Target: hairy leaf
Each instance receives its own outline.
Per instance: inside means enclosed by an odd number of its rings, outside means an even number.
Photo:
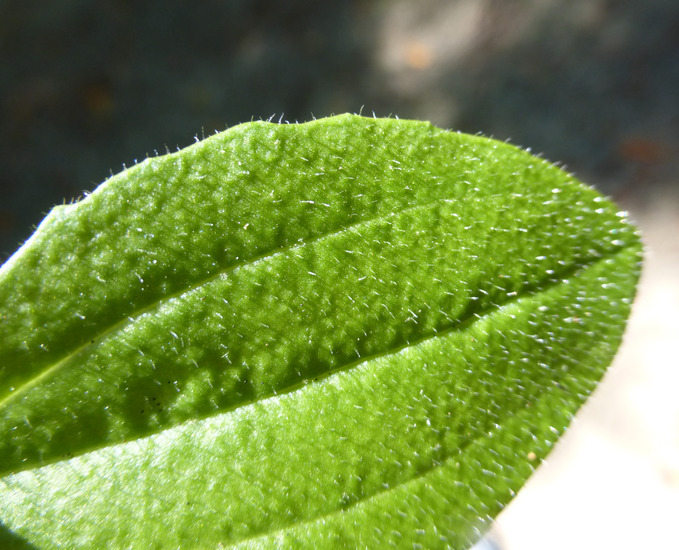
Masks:
[[[83,201],[53,209],[31,238],[0,270],[0,532],[38,547],[237,547],[241,548],[468,547],[512,497],[553,444],[602,375],[619,345],[638,277],[641,246],[634,229],[609,201],[556,167],[511,146],[488,139],[442,131],[427,123],[342,116],[302,124],[281,125],[259,122],[240,125],[172,155],[149,159],[111,178]]]

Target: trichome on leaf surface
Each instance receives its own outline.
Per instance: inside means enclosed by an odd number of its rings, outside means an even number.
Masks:
[[[86,547],[383,548],[467,548],[479,537],[548,452],[609,365],[620,342],[639,274],[641,244],[634,228],[612,203],[553,165],[503,142],[444,131],[422,122],[344,115],[302,124],[243,123],[177,153],[146,160],[109,179],[83,201],[53,209],[34,234],[0,269],[0,541],[39,548]]]

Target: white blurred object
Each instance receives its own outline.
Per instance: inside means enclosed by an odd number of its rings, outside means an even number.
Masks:
[[[486,536],[472,547],[468,550],[502,550],[494,541],[490,536]]]

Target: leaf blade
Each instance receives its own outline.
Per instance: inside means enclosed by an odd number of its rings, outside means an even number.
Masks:
[[[470,330],[479,330],[485,319],[512,309],[515,304],[525,304],[534,294],[542,301],[535,308],[545,307],[546,295],[563,285],[563,277],[574,277],[578,284],[564,287],[575,288],[569,295],[570,304],[559,305],[559,322],[554,318],[550,322],[569,343],[562,351],[565,357],[585,357],[596,366],[584,379],[593,385],[610,360],[617,344],[638,273],[636,269],[640,247],[632,227],[616,222],[614,207],[558,170],[508,146],[477,138],[463,137],[434,130],[429,126],[407,122],[405,126],[409,134],[423,132],[426,139],[415,144],[411,138],[400,152],[400,163],[409,155],[413,157],[411,165],[418,169],[424,191],[416,187],[417,180],[395,179],[393,185],[403,193],[403,197],[383,196],[379,207],[369,204],[365,208],[364,219],[354,220],[340,229],[331,224],[333,230],[293,245],[279,246],[280,251],[260,253],[253,262],[243,262],[223,276],[215,276],[208,268],[209,284],[191,285],[198,295],[193,302],[186,293],[169,298],[157,310],[147,309],[131,325],[138,338],[130,340],[114,340],[110,350],[105,349],[105,342],[96,342],[99,355],[87,353],[79,367],[71,369],[72,378],[39,390],[32,401],[24,395],[14,414],[5,406],[2,431],[17,430],[21,420],[38,410],[37,418],[46,418],[52,415],[57,431],[47,432],[45,440],[54,441],[59,433],[67,435],[67,440],[57,443],[58,453],[65,445],[77,454],[102,446],[110,447],[38,470],[41,472],[59,472],[42,478],[43,489],[49,486],[48,478],[60,479],[64,474],[60,464],[77,471],[83,461],[92,460],[96,462],[111,453],[116,457],[108,460],[125,474],[117,448],[128,448],[120,442],[125,439],[144,437],[141,441],[158,441],[182,430],[183,422],[207,416],[204,420],[193,420],[203,428],[212,420],[237,416],[256,409],[254,433],[269,433],[268,438],[278,441],[278,453],[286,456],[285,464],[295,464],[294,452],[304,447],[305,436],[316,418],[310,407],[314,403],[321,406],[331,403],[338,409],[330,415],[331,423],[326,428],[326,446],[320,449],[334,448],[339,440],[332,433],[337,418],[355,418],[351,413],[354,405],[366,402],[369,397],[358,398],[361,388],[375,378],[376,364],[386,358],[399,357],[430,341],[443,342],[446,334],[464,334]],[[148,349],[142,347],[156,339],[154,356],[158,362],[163,345],[167,346],[163,376],[174,367],[169,360],[184,361],[180,368],[190,371],[192,361],[209,364],[208,359],[216,360],[220,343],[227,342],[227,351],[244,350],[236,363],[249,362],[248,368],[239,372],[239,376],[247,375],[250,385],[247,391],[233,383],[229,386],[229,379],[210,379],[219,368],[197,369],[193,388],[185,382],[177,393],[170,383],[163,399],[172,403],[170,413],[153,417],[155,425],[134,422],[142,418],[139,406],[156,406],[148,399],[118,406],[127,424],[121,427],[109,419],[104,440],[96,431],[102,421],[94,413],[100,393],[88,402],[80,393],[68,393],[69,388],[98,388],[97,379],[82,382],[82,374],[89,372],[101,377],[99,366],[115,351],[118,355],[118,379],[128,383],[138,375],[139,366],[132,357],[140,351],[149,356]],[[434,403],[439,412],[447,407],[452,419],[439,418],[439,426],[457,434],[447,443],[449,449],[466,449],[479,439],[471,436],[465,441],[464,432],[482,433],[498,413],[488,399],[505,390],[509,380],[505,375],[500,386],[491,391],[473,413],[441,394]],[[254,545],[258,520],[260,532],[278,530],[282,536],[296,537],[294,528],[286,530],[283,520],[288,509],[303,510],[305,504],[295,500],[276,512],[274,501],[272,510],[253,520],[254,511],[245,506],[236,510],[231,520],[213,521],[215,527],[208,540],[225,543],[238,541],[238,537],[248,537]],[[452,455],[442,458],[430,454],[437,448],[434,439],[419,439],[422,429],[414,431],[414,440],[407,444],[408,414],[394,417],[395,427],[386,433],[404,438],[397,453],[404,460],[419,464],[408,452],[411,447],[426,458],[425,462],[430,465],[439,460],[450,460]],[[376,413],[385,410],[402,385],[418,389],[417,380],[424,375],[422,365],[427,365],[426,356],[417,360],[420,369],[411,366],[410,371],[400,363],[392,368],[403,384],[397,383],[386,374],[377,378],[381,384],[396,383],[389,391],[378,385],[371,394],[383,400]],[[455,371],[457,383],[472,376],[470,395],[478,384],[477,373],[465,373],[463,366],[479,361],[485,344],[502,355],[497,339],[502,337],[493,332],[495,340],[481,334],[475,336],[478,346],[463,354],[466,362],[460,366],[441,356],[439,377]],[[345,117],[320,123],[322,131],[339,128],[348,134],[365,125],[361,132],[371,135],[369,143],[382,143],[372,135],[386,128],[391,130],[390,139],[402,132],[401,122],[389,121],[374,122]],[[288,422],[282,429],[264,407],[285,399],[296,403],[300,414],[289,413],[289,417],[308,421],[307,432],[298,433],[294,444],[286,444],[283,438],[295,433],[295,425]],[[281,465],[260,446],[245,437],[239,442],[232,442],[219,451],[210,451],[208,455],[222,456],[242,447],[269,457],[273,464],[251,472],[244,480],[262,479],[275,485],[275,481],[262,474],[274,470],[280,475]],[[364,371],[365,364],[371,366],[363,382],[352,385],[350,391],[344,393],[349,409],[343,409],[336,395],[325,393],[314,399],[298,397],[313,394],[313,389]],[[369,483],[358,484],[330,499],[332,479],[318,485],[315,513],[324,512],[323,503],[329,499],[342,509],[348,504],[342,499],[345,492],[349,499],[368,490]],[[228,331],[216,331],[206,321],[203,311],[234,314],[238,310],[237,320]],[[392,469],[387,474],[372,462],[359,478],[382,475],[391,480],[406,479],[420,467]],[[41,442],[33,429],[26,432],[26,445],[38,443],[31,459],[16,471],[34,467],[39,456],[45,456],[45,441]],[[207,386],[231,389],[230,401],[217,403],[216,407],[200,409],[211,397],[204,392]],[[430,165],[439,163],[438,173],[427,173],[421,162],[422,153],[432,141],[439,143],[439,154],[445,153],[443,157],[428,158]],[[552,369],[543,369],[540,386],[525,374],[513,373],[524,385],[535,384],[534,391],[545,391],[554,382]],[[590,338],[584,348],[575,344],[588,332],[582,325],[593,325],[592,334],[606,334],[605,345],[598,355],[592,353],[598,344]],[[241,304],[233,309],[223,310],[213,303],[193,317],[199,304],[211,296]],[[138,502],[145,502],[143,494],[154,485],[153,478],[167,479],[182,461],[175,457],[174,466],[168,466],[157,476],[150,476],[146,489],[137,494]],[[354,438],[346,460],[356,467],[359,434],[345,425],[345,438]],[[125,389],[136,398],[159,390],[147,386],[158,381],[152,375],[135,388]],[[171,347],[178,346],[183,338],[196,343],[203,352],[207,349],[213,354],[198,360],[185,345],[179,350]],[[507,493],[501,498],[490,491],[492,503],[484,503],[488,510],[478,521],[485,521],[497,512],[497,505],[510,497]],[[449,526],[445,534],[457,546],[472,535],[459,527]],[[304,486],[303,464],[296,464],[285,487]],[[327,174],[327,151],[324,143],[315,157],[321,161],[309,174]],[[487,155],[483,169],[471,183],[466,173],[480,155],[479,151]],[[474,152],[460,161],[461,154],[451,153],[451,143],[465,142]],[[539,346],[534,355],[546,366],[545,357],[553,357],[545,344],[531,341],[524,345]],[[374,427],[365,434],[364,451],[369,452],[369,445],[380,439],[380,426]],[[79,446],[67,417],[75,412],[84,443]],[[388,166],[397,167],[391,150],[382,153],[381,172],[389,170]],[[182,331],[173,330],[172,324],[164,325],[160,309],[167,308],[170,321],[180,318]],[[586,278],[585,288],[597,306],[582,307],[579,293]],[[591,388],[587,387],[559,413],[575,410]],[[427,382],[427,388],[446,388],[451,381],[434,377]],[[353,217],[346,213],[355,211],[355,203],[345,195],[342,220]],[[309,197],[305,187],[286,204],[295,212],[301,197]],[[209,500],[216,495],[202,486],[191,498]],[[234,499],[242,499],[248,487],[232,485],[229,490]],[[605,303],[621,303],[604,317],[596,314],[596,308],[605,308]],[[404,406],[416,406],[418,393],[396,400]],[[327,464],[317,457],[316,480],[323,479]],[[26,471],[4,479],[6,484],[32,476],[34,472]],[[77,494],[107,494],[108,503],[116,498],[99,487]],[[166,501],[151,507],[157,525],[163,515],[156,509],[167,507]],[[238,533],[238,517],[248,517],[247,533]],[[448,159],[454,155],[460,163],[452,177]],[[418,417],[423,427],[436,411],[432,409],[429,413],[421,413]],[[115,403],[115,390],[103,400],[100,408]],[[59,515],[65,494],[51,500]],[[252,248],[260,251],[273,241],[269,236]],[[186,454],[189,443],[182,443],[172,456]],[[269,132],[267,125],[249,127],[252,133]],[[233,423],[222,437],[226,437],[245,424]],[[198,479],[213,480],[219,472],[204,472]],[[23,455],[13,457],[19,465],[32,449],[23,448]],[[531,320],[526,320],[522,326],[525,334],[532,334]],[[611,260],[622,276],[603,268]],[[479,379],[489,385],[492,374],[485,371]],[[292,365],[301,365],[307,369],[303,374],[297,375]],[[234,460],[234,464],[257,463],[251,458]],[[111,468],[103,478],[109,480],[119,475]],[[504,413],[509,412],[511,399],[503,398]],[[65,395],[68,406],[59,408],[57,400]],[[578,231],[571,231],[572,220],[579,216]],[[608,330],[605,323],[616,315],[620,317]],[[173,533],[178,545],[182,542],[180,528]],[[28,523],[30,519],[16,517],[12,520],[18,524]],[[452,183],[442,187],[443,174],[447,174]],[[297,497],[307,502],[309,495],[300,490]],[[525,398],[514,405],[520,410],[527,405]],[[598,278],[609,286],[602,295]],[[148,321],[150,328],[145,331],[140,329],[141,321]],[[129,510],[120,502],[123,517],[129,517]],[[161,535],[146,526],[144,530],[153,537]],[[492,185],[480,185],[490,177],[496,178]],[[301,454],[306,458],[314,456],[312,448]],[[317,200],[313,199],[313,206],[304,201],[302,208],[316,207]],[[527,462],[525,458],[517,462],[525,472]],[[337,530],[350,538],[344,526],[338,525]],[[551,331],[544,327],[539,335],[548,337]],[[115,530],[125,534],[125,525],[118,524]],[[357,165],[355,175],[348,178],[361,176],[362,167]],[[556,257],[547,256],[544,251],[559,251]],[[73,523],[78,531],[88,523],[81,518],[84,524]],[[590,313],[589,317],[578,317],[578,310]],[[16,452],[20,438],[15,437],[12,443]],[[293,216],[294,225],[307,218]],[[596,273],[592,282],[587,278],[587,271]],[[189,404],[182,406],[180,399],[187,395]],[[87,486],[88,479],[82,479],[76,486]],[[55,395],[49,399],[44,399],[50,388]],[[402,382],[412,370],[410,384]],[[557,436],[546,434],[546,441],[553,441]],[[269,334],[262,330],[261,324],[269,325]],[[312,156],[308,148],[299,157]],[[321,377],[306,386],[299,383]],[[74,404],[78,398],[83,406],[79,410]],[[117,390],[115,382],[103,385]],[[460,520],[470,521],[470,517],[460,514]],[[542,456],[547,449],[538,449],[537,456]],[[364,422],[369,415],[357,413]],[[127,472],[137,472],[134,467],[128,465]],[[374,188],[379,192],[383,177]],[[419,193],[419,197],[413,207],[413,196]],[[334,463],[327,472],[337,472]],[[328,209],[319,203],[321,214]],[[567,336],[573,327],[576,337]],[[265,389],[257,394],[258,383]],[[243,330],[245,338],[240,338],[238,330]],[[100,445],[91,444],[98,436]],[[50,411],[63,410],[62,416]],[[153,458],[163,462],[162,454]],[[308,526],[307,536],[315,531]],[[171,401],[175,392],[181,397]],[[518,490],[515,480],[511,490]],[[403,283],[395,288],[394,280]],[[40,403],[44,403],[44,411],[39,410]],[[277,398],[274,394],[288,391]],[[204,272],[197,276],[205,280]],[[249,343],[239,345],[239,339]],[[129,479],[124,485],[134,485]],[[44,502],[39,513],[44,514]],[[83,424],[83,416],[90,419]],[[378,172],[369,172],[370,178]],[[376,163],[377,155],[370,158]],[[321,229],[329,227],[323,222]],[[197,431],[194,439],[200,439]],[[274,523],[266,524],[267,518]]]

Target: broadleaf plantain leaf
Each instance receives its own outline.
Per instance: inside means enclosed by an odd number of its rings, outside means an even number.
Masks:
[[[641,245],[634,228],[611,202],[554,166],[502,142],[440,130],[427,123],[344,115],[303,124],[285,125],[257,122],[240,125],[174,154],[149,159],[109,179],[83,201],[53,209],[24,246],[0,270],[0,520],[9,535],[38,548],[74,547],[200,548],[469,547],[543,459],[607,368],[620,342],[639,273]]]

